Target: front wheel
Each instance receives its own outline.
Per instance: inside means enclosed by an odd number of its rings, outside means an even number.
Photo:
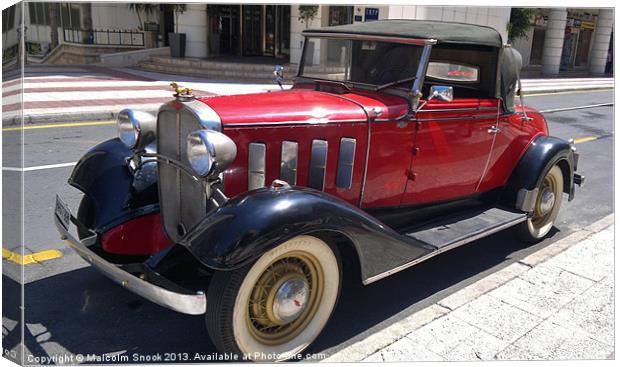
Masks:
[[[257,261],[237,270],[218,272],[214,275],[208,290],[207,329],[212,340],[219,351],[223,353],[233,353],[245,358],[257,361],[276,361],[290,359],[308,347],[318,336],[327,323],[336,305],[340,290],[341,279],[340,264],[337,250],[318,238],[312,236],[303,235],[294,238],[263,254]]]
[[[556,165],[548,171],[539,185],[538,189],[538,193],[533,211],[526,221],[521,224],[518,229],[519,237],[524,241],[530,243],[536,243],[543,239],[549,232],[553,226],[560,210],[563,190],[563,175],[561,169]]]

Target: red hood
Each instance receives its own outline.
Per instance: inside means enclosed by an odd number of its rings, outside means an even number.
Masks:
[[[390,112],[394,110],[383,98],[374,98],[351,93],[342,96],[305,89],[294,89],[288,91],[199,98],[198,99],[212,108],[220,117],[224,126],[234,124],[273,123],[292,122],[323,123],[337,121],[347,122],[354,121],[366,121],[366,114],[359,105],[348,99],[352,99],[362,104],[367,111],[375,107],[379,107],[386,111]],[[390,116],[381,115],[382,119]]]

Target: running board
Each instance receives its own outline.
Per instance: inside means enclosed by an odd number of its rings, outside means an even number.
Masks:
[[[527,220],[527,214],[508,211],[498,208],[490,208],[483,211],[471,212],[452,217],[444,218],[428,224],[406,235],[421,242],[423,242],[436,248],[441,251],[448,250],[492,234]]]
[[[426,224],[405,235],[418,242],[434,247],[436,249],[427,254],[390,270],[367,279],[362,283],[366,285],[408,268],[437,255],[460,246],[477,240],[513,226],[527,220],[527,214],[515,212],[495,207],[483,210],[471,211],[451,217],[444,217]]]

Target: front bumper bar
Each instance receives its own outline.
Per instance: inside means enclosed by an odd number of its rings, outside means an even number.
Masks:
[[[201,293],[181,292],[177,290],[173,291],[151,283],[136,276],[107,261],[88,248],[97,242],[97,233],[80,241],[75,238],[60,220],[58,214],[54,214],[54,220],[62,239],[85,260],[96,268],[113,281],[121,285],[125,288],[142,297],[162,306],[181,313],[196,315],[205,313],[207,301],[205,295]],[[77,219],[72,215],[70,215],[70,223],[77,226]]]

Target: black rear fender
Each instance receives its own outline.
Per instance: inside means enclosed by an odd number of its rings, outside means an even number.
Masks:
[[[531,143],[517,165],[508,181],[503,197],[503,201],[507,204],[511,205],[515,205],[518,193],[520,189],[532,190],[538,187],[545,173],[557,164],[562,170],[564,181],[563,191],[569,195],[569,200],[572,200],[574,193],[574,184],[573,180],[574,164],[574,154],[571,145],[568,141],[559,138],[548,136],[539,136]]]

